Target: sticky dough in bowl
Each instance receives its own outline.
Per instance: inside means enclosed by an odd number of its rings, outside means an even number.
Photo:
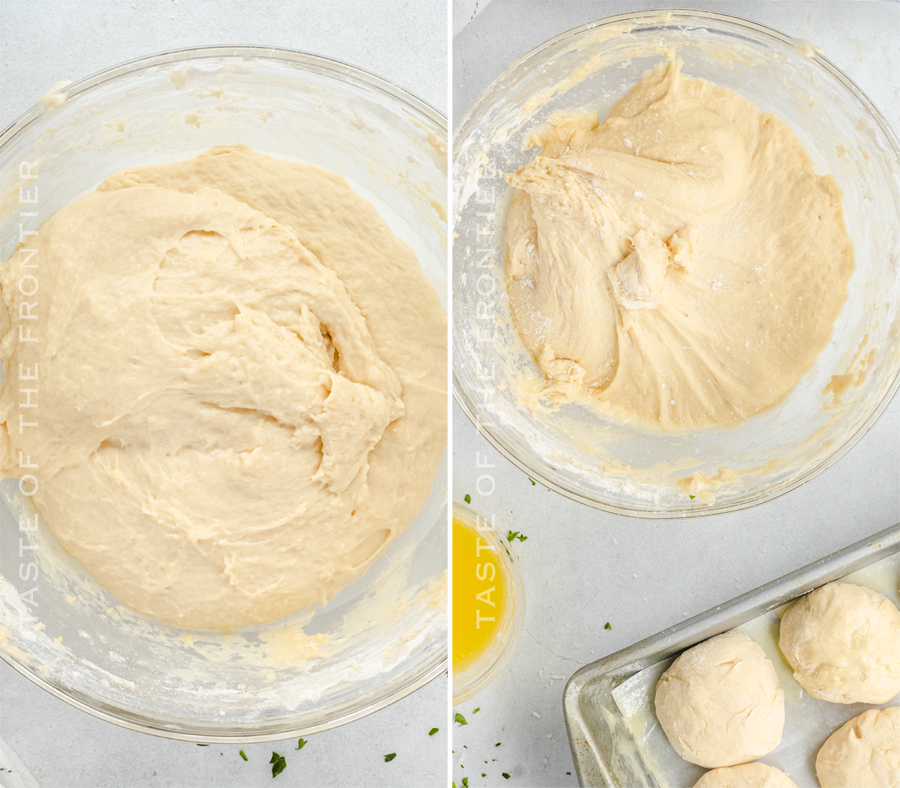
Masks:
[[[900,210],[900,147],[888,126],[864,95],[810,45],[732,16],[690,11],[661,14],[657,11],[611,17],[562,34],[511,65],[478,98],[455,133],[453,188],[456,214],[453,277],[454,392],[461,406],[488,440],[528,474],[573,499],[617,513],[646,517],[694,516],[736,510],[768,500],[803,483],[837,459],[873,424],[897,388],[900,351],[898,316],[900,237],[895,218]],[[818,173],[832,175],[842,191],[846,223],[853,245],[855,268],[829,343],[794,389],[779,404],[734,426],[667,433],[604,417],[596,410],[576,403],[532,407],[543,378],[520,339],[510,315],[504,270],[508,208],[515,193],[504,178],[535,158],[532,137],[557,113],[595,112],[602,121],[614,104],[649,70],[673,53],[684,62],[683,73],[731,89],[787,122],[809,154]]]
[[[423,506],[417,518],[360,579],[343,589],[330,603],[262,624],[222,633],[173,627],[127,608],[92,581],[83,568],[62,550],[14,479],[0,481],[0,656],[21,673],[58,696],[102,718],[145,732],[190,740],[266,740],[331,728],[376,710],[416,689],[444,670],[447,646],[446,611],[447,458],[445,453],[430,490],[419,491]],[[309,163],[345,177],[353,189],[372,204],[396,236],[410,247],[447,310],[445,207],[446,154],[444,118],[421,101],[378,78],[342,64],[301,53],[254,47],[227,47],[169,53],[126,64],[62,89],[64,96],[36,107],[0,136],[1,259],[7,259],[18,242],[20,164],[36,163],[42,219],[125,167],[183,161],[218,145],[243,145],[278,159]],[[30,549],[20,554],[20,537]]]

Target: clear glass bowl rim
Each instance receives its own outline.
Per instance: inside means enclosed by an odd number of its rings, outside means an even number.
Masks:
[[[822,460],[788,483],[767,490],[752,498],[678,510],[634,510],[582,493],[576,485],[566,486],[550,480],[541,471],[522,460],[490,429],[482,425],[470,404],[458,371],[458,366],[453,363],[453,397],[475,428],[498,452],[522,471],[551,490],[575,501],[606,512],[642,519],[673,519],[710,516],[743,510],[775,499],[799,487],[831,466],[856,444],[876,422],[893,398],[900,385],[900,367],[896,370],[890,386],[879,403],[843,444]],[[630,12],[602,18],[565,31],[539,45],[512,63],[484,88],[464,114],[454,130],[452,171],[456,172],[461,141],[467,138],[482,114],[491,108],[486,99],[496,85],[509,78],[522,65],[541,56],[547,49],[590,30],[624,23],[657,20],[670,13],[673,20],[715,21],[743,29],[761,39],[796,48],[802,41],[761,24],[728,14],[672,7]],[[885,118],[861,89],[813,46],[806,57],[844,85],[879,129],[890,145],[900,168],[900,142]]]
[[[330,76],[350,85],[388,98],[405,106],[413,118],[442,139],[447,139],[448,125],[446,117],[429,104],[393,82],[365,70],[338,60],[297,50],[275,47],[238,45],[214,45],[170,50],[130,60],[95,73],[65,86],[67,99],[82,94],[111,80],[150,68],[212,58],[235,57],[246,59],[280,60],[299,69]],[[258,734],[213,733],[207,727],[178,730],[160,726],[156,720],[123,709],[95,706],[70,694],[45,680],[18,662],[4,650],[0,649],[0,659],[37,686],[73,706],[99,719],[135,731],[175,740],[212,743],[248,743],[281,740],[328,730],[364,717],[394,703],[422,687],[446,670],[448,647],[434,651],[438,658],[432,658],[418,671],[387,692],[380,692],[374,700],[363,700],[342,714],[315,724],[271,730]],[[35,105],[10,124],[0,135],[0,150],[45,112]]]

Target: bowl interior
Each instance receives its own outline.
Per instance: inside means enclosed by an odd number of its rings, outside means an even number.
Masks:
[[[617,513],[655,517],[686,516],[728,511],[765,501],[811,478],[843,453],[877,419],[897,385],[900,339],[897,328],[900,248],[900,147],[885,122],[864,95],[808,44],[728,16],[689,11],[625,15],[587,25],[552,39],[511,66],[484,91],[462,121],[455,135],[453,187],[455,215],[453,265],[454,392],[463,409],[493,444],[533,477],[577,500]],[[527,138],[555,112],[597,112],[602,119],[643,73],[664,59],[663,47],[671,47],[684,62],[684,73],[730,88],[789,123],[813,159],[818,172],[832,174],[843,191],[845,217],[854,246],[855,265],[848,296],[829,343],[805,377],[781,404],[735,427],[666,434],[615,423],[578,404],[531,412],[516,393],[535,385],[541,374],[522,344],[511,321],[505,291],[505,220],[512,192],[503,177],[534,157]],[[732,467],[740,479],[716,489],[714,504],[693,500],[674,483],[698,470],[715,477],[720,466]]]
[[[300,612],[274,623],[227,634],[171,629],[118,603],[62,551],[42,521],[35,530],[20,531],[20,523],[34,524],[36,514],[15,480],[4,480],[0,491],[0,657],[54,693],[98,715],[138,729],[178,738],[245,741],[284,737],[327,728],[369,713],[415,689],[446,668],[447,461],[446,456],[423,512],[368,573],[324,607]],[[66,100],[55,109],[35,109],[0,136],[1,260],[18,244],[20,163],[37,166],[41,219],[125,166],[183,160],[219,144],[242,143],[277,158],[310,162],[344,175],[357,191],[372,202],[397,235],[411,247],[447,307],[446,220],[446,128],[441,116],[413,97],[375,77],[339,63],[298,53],[254,48],[219,48],[163,55],[123,66],[64,89]]]

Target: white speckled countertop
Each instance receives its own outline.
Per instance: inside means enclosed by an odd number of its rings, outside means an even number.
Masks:
[[[500,527],[523,531],[529,541],[514,543],[527,584],[526,623],[517,652],[494,684],[460,708],[469,725],[454,727],[453,778],[458,786],[465,776],[469,786],[576,786],[562,712],[564,681],[579,667],[900,521],[900,400],[895,400],[868,434],[835,465],[802,487],[774,501],[740,513],[687,521],[640,521],[596,511],[537,486],[482,439],[459,408],[454,409],[454,497],[471,494],[473,507],[495,515]],[[900,131],[900,51],[896,43],[900,22],[900,4],[885,2],[694,2],[686,6],[741,16],[813,42],[866,92],[895,128]],[[552,36],[594,19],[634,10],[679,5],[653,2],[521,2],[494,0],[454,40],[454,116],[457,121],[483,88],[512,61]],[[496,490],[488,499],[477,495],[475,481],[485,472],[496,480]]]
[[[447,5],[441,0],[406,4],[392,0],[358,0],[339,3],[259,0],[255,2],[167,0],[86,0],[76,3],[53,0],[37,3],[0,0],[0,129],[10,123],[57,81],[77,79],[126,60],[164,50],[211,44],[249,44],[279,46],[326,55],[369,70],[404,87],[446,113],[447,41]],[[442,677],[387,709],[335,730],[313,735],[301,752],[292,751],[297,742],[200,747],[135,733],[98,720],[49,695],[0,662],[0,737],[9,744],[42,788],[200,788],[251,788],[255,786],[444,786],[447,767],[447,679]],[[286,756],[287,767],[274,783],[268,762],[273,749]],[[383,755],[396,751],[397,759],[385,764]],[[250,760],[245,763],[237,753],[242,747]],[[441,733],[428,737],[431,727],[441,727]]]

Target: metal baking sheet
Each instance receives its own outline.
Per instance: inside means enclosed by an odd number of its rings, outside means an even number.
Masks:
[[[900,605],[900,525],[896,525],[739,597],[582,668],[569,679],[564,695],[564,714],[580,785],[601,788],[691,788],[705,770],[681,759],[670,746],[656,719],[653,700],[657,680],[680,652],[708,638],[738,628],[762,646],[772,660],[786,695],[786,722],[781,745],[761,761],[788,772],[800,788],[818,788],[813,766],[818,748],[838,726],[872,706],[831,704],[811,698],[795,681],[777,646],[778,622],[785,604],[825,583],[842,578],[874,589]],[[885,706],[898,705],[896,698]]]

